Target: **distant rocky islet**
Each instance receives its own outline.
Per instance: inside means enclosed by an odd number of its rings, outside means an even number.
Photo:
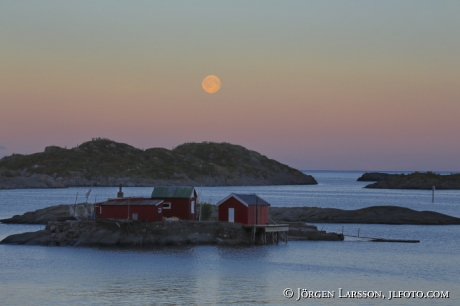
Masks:
[[[370,173],[366,173],[357,179],[359,181],[374,181],[374,183],[365,186],[365,188],[390,189],[413,189],[430,190],[434,188],[440,190],[460,190],[460,174],[449,174],[443,175],[432,172],[415,172],[408,174],[391,174],[375,172]]]

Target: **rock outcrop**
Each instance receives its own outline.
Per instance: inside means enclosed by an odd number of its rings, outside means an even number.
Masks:
[[[365,173],[360,177],[356,180],[359,181],[369,181],[374,182],[386,180],[391,178],[397,176],[397,174],[392,174],[376,172],[368,172],[370,173]]]
[[[325,241],[340,241],[344,240],[344,235],[333,232],[327,232],[322,230],[318,230],[316,226],[306,224],[302,222],[282,222],[288,224],[289,226],[288,236],[288,240],[302,240]]]
[[[28,232],[9,236],[0,242],[4,244],[16,244],[58,246],[144,246],[167,245],[181,245],[192,244],[196,245],[211,244],[251,244],[251,229],[245,228],[239,223],[235,223],[208,221],[201,222],[193,221],[179,221],[145,222],[121,220],[99,220],[77,221],[66,220],[68,221],[49,221],[45,229],[34,232]],[[289,223],[288,240],[309,240],[340,241],[344,239],[343,235],[335,233],[327,233],[323,231],[318,231],[315,226],[309,226],[302,223]],[[254,242],[258,244],[266,244],[259,231]]]
[[[36,210],[32,212],[27,212],[21,215],[16,215],[10,218],[0,220],[0,222],[4,223],[19,224],[46,224],[50,221],[55,221],[68,219],[70,220],[74,219],[72,211],[80,211],[86,209],[84,204],[71,205],[65,204],[59,204],[61,205],[52,206],[41,209]]]
[[[71,149],[62,148],[55,146],[47,146],[44,152],[27,155],[15,154],[3,157],[0,161],[0,189],[21,188],[53,188],[99,186],[117,186],[121,184],[127,186],[180,185],[211,186],[280,185],[295,185],[317,184],[316,180],[311,176],[241,146],[227,143],[214,143],[210,142],[196,143],[187,143],[170,150],[162,148],[154,148],[143,150],[121,143],[106,139],[97,138]]]
[[[28,177],[23,176],[9,177],[0,177],[0,189],[6,189],[27,188],[64,188],[68,187],[61,182],[48,175],[44,174],[33,174]]]
[[[328,223],[349,223],[372,224],[407,224],[430,225],[443,225],[460,224],[460,218],[458,218],[435,212],[429,211],[418,211],[407,208],[394,206],[374,206],[355,210],[345,210],[330,208],[304,207],[292,207],[288,208],[274,207],[270,207],[270,218],[277,222],[284,222],[288,221],[293,222]]]
[[[385,180],[381,181],[365,186],[365,188],[395,189],[416,189],[431,190],[434,185],[436,189],[445,190],[456,190],[460,189],[460,174],[443,175],[430,172],[423,173],[417,172],[409,174],[402,174],[393,176]]]

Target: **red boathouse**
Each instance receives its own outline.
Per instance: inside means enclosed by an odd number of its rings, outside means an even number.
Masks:
[[[270,204],[255,194],[235,194],[233,193],[228,196],[217,203],[218,209],[218,221],[243,223],[245,225],[264,225],[268,224],[268,213]]]
[[[153,222],[162,221],[163,215],[162,213],[163,209],[162,205],[163,201],[161,200],[154,200],[142,197],[123,197],[119,198],[113,198],[103,202],[94,203],[94,212],[97,217],[104,219],[134,220]]]
[[[194,187],[188,186],[156,186],[152,192],[151,199],[154,200],[163,200],[163,216],[167,218],[176,217],[182,220],[196,220],[196,208],[197,194]]]

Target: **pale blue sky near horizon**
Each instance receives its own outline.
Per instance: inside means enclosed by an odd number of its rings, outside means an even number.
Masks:
[[[0,7],[0,157],[14,153],[29,154],[42,151],[48,145],[73,147],[94,137],[105,137],[141,148],[160,147],[172,148],[184,142],[216,141],[238,144],[299,169],[350,170],[460,171],[460,119],[460,1],[331,1],[204,1],[45,1],[1,1]],[[201,80],[210,73],[222,79],[222,90],[210,96],[201,90]]]

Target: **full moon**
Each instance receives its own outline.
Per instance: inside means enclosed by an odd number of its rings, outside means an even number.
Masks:
[[[203,89],[208,93],[212,93],[211,94],[216,92],[220,89],[221,85],[221,81],[220,80],[217,76],[213,75],[209,75],[203,79],[202,84]]]

